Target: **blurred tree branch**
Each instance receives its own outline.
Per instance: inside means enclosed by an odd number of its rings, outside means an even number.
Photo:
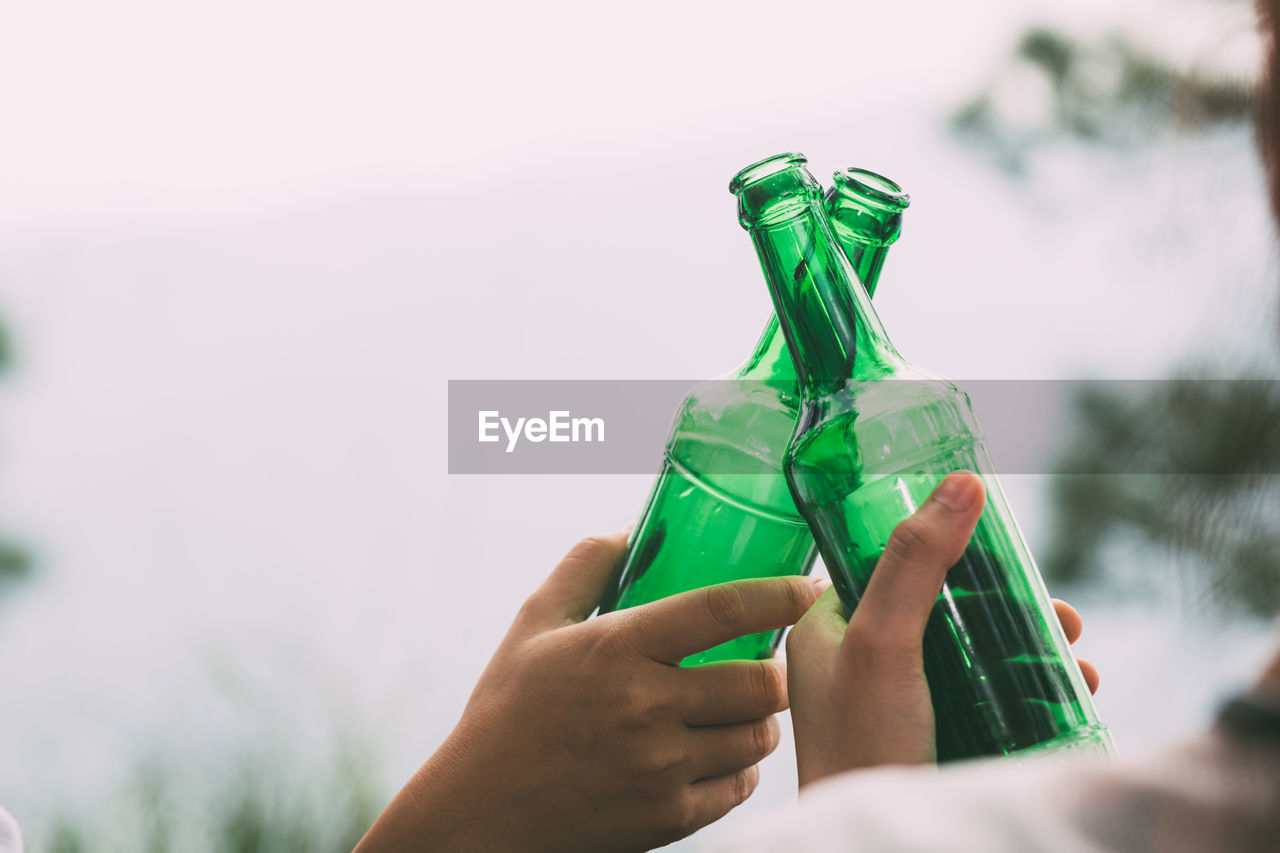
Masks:
[[[26,551],[0,536],[0,598],[20,580],[30,575],[32,568],[32,560]],[[6,325],[0,320],[0,374],[11,366],[13,359],[12,338]]]
[[[1263,378],[1219,381],[1189,373],[1174,379],[1141,386],[1147,391],[1134,399],[1101,386],[1082,393],[1076,404],[1082,424],[1076,440],[1064,451],[1053,490],[1056,529],[1042,564],[1048,578],[1068,582],[1113,580],[1100,559],[1108,542],[1128,541],[1137,553],[1160,554],[1190,572],[1184,579],[1208,608],[1222,614],[1239,611],[1266,618],[1280,609],[1280,528],[1275,523],[1280,505],[1280,381]]]
[[[1121,147],[1147,144],[1154,132],[1171,129],[1198,132],[1223,124],[1243,124],[1251,120],[1254,80],[1211,68],[1183,68],[1138,45],[1130,36],[1118,32],[1095,40],[1078,39],[1043,27],[1028,29],[991,85],[956,111],[951,121],[954,130],[989,153],[1010,173],[1021,172],[1028,154],[1042,144],[1065,139]]]
[[[1130,582],[1139,595],[1153,584],[1174,583],[1219,616],[1236,612],[1271,617],[1280,604],[1280,463],[1280,386],[1274,365],[1265,365],[1246,378],[1218,382],[1201,369],[1186,369],[1173,379],[1136,386],[1101,383],[1076,399],[1079,432],[1063,453],[1052,492],[1055,530],[1049,548],[1040,555],[1049,580],[1101,583],[1114,589]],[[1148,34],[1117,31],[1090,38],[1075,37],[1046,26],[1025,30],[990,85],[956,111],[951,127],[1013,177],[1023,173],[1036,150],[1053,145],[1089,146],[1140,153],[1170,134],[1199,134],[1231,126],[1248,133],[1256,78],[1229,70],[1230,53],[1221,49],[1237,36],[1255,39],[1250,5],[1236,0],[1206,11],[1212,48],[1193,64],[1168,59],[1146,46]],[[1153,578],[1152,566],[1175,567],[1180,576]],[[1119,547],[1128,549],[1117,565],[1103,566]]]

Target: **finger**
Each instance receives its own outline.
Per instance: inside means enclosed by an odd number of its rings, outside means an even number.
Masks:
[[[1100,674],[1096,667],[1090,662],[1084,659],[1077,659],[1082,675],[1091,694],[1096,694],[1100,683]]]
[[[755,720],[787,709],[786,668],[782,661],[776,659],[760,661],[728,661],[675,670],[672,674],[677,679],[677,689],[685,702],[684,723],[693,726],[714,726]]]
[[[744,635],[784,627],[798,620],[818,596],[814,580],[806,577],[788,576],[737,581],[686,592],[622,612],[621,630],[627,632],[636,647],[657,661],[676,664],[684,657]]]
[[[732,774],[696,781],[691,787],[691,794],[693,801],[692,815],[689,821],[690,833],[719,819],[746,800],[759,784],[759,769],[754,765]]]
[[[888,541],[864,593],[850,620],[850,629],[878,639],[904,639],[919,641],[949,568],[961,558],[984,507],[985,491],[981,478],[970,472],[957,472],[947,476],[913,515],[895,528]]]
[[[848,614],[834,587],[827,585],[817,600],[805,613],[788,634],[788,648],[793,649],[806,646],[810,642],[839,645],[843,638],[848,622]]]
[[[582,621],[598,606],[606,585],[626,548],[627,530],[589,537],[578,542],[561,561],[537,590],[529,598],[522,609],[519,620],[532,627],[543,630]]]
[[[695,780],[708,779],[729,775],[754,765],[773,752],[780,742],[780,727],[776,718],[772,715],[753,721],[724,726],[704,727],[691,729],[693,758],[690,769]]]
[[[1059,599],[1052,599],[1053,606],[1067,639],[1069,643],[1075,643],[1082,634],[1083,622],[1081,615],[1073,606]]]

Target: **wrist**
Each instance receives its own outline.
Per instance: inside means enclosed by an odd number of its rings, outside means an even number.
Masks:
[[[478,790],[455,738],[455,731],[413,775],[383,812],[357,848],[355,853],[412,850],[453,851],[485,849],[485,829],[492,833],[492,826],[485,826],[494,816],[491,810],[487,816],[482,791]]]

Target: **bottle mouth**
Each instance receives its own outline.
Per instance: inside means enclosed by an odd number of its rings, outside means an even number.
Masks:
[[[737,196],[739,223],[747,230],[780,226],[804,215],[813,203],[821,203],[822,188],[805,167],[807,160],[804,155],[796,153],[784,153],[767,158],[740,170],[730,183],[730,192]]]
[[[732,179],[729,186],[729,192],[736,195],[749,186],[763,179],[797,165],[802,165],[808,162],[804,154],[796,153],[783,153],[763,159],[740,170]]]
[[[841,194],[855,197],[865,202],[876,204],[888,211],[901,211],[910,205],[910,197],[897,183],[877,173],[862,168],[848,167],[833,173],[834,188]]]

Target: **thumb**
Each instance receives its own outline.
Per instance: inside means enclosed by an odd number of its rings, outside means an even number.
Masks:
[[[950,567],[961,559],[985,505],[985,488],[981,478],[970,472],[957,472],[947,476],[913,515],[895,527],[850,621],[850,628],[887,640],[891,639],[918,643],[923,636],[927,621]]]
[[[547,630],[584,620],[599,604],[605,588],[625,551],[630,527],[612,533],[587,537],[578,542],[560,562],[537,590],[527,600],[516,621],[525,627],[537,630]]]

